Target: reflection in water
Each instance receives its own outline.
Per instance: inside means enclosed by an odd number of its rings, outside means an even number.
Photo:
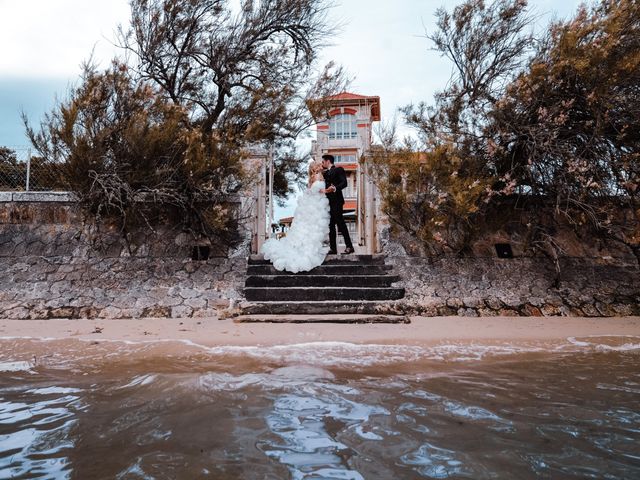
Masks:
[[[138,345],[43,342],[16,339],[0,341],[0,478],[93,479],[267,479],[560,478],[640,478],[640,337],[575,338],[563,345],[445,345],[434,347],[353,345],[336,343],[264,348],[205,348],[152,343]]]

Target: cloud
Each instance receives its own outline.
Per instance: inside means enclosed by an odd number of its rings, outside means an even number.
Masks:
[[[27,78],[60,77],[66,78],[79,74],[81,61],[88,59],[95,48],[95,58],[100,61],[108,61],[117,50],[112,44],[115,30],[118,24],[127,22],[129,14],[128,0],[102,0],[98,1],[76,0],[0,0],[0,44],[4,46],[0,60],[0,77]]]

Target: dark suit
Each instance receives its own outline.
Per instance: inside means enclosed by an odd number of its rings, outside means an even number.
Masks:
[[[342,167],[337,167],[333,166],[323,173],[327,189],[330,186],[335,186],[337,191],[325,194],[329,200],[330,210],[329,237],[331,250],[337,251],[336,234],[335,227],[337,226],[344,239],[346,248],[353,248],[347,227],[343,217],[343,213],[344,199],[342,191],[347,185],[346,173]]]

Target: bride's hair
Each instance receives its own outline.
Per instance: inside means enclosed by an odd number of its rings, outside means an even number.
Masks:
[[[322,165],[321,163],[316,161],[312,161],[309,166],[308,173],[308,186],[310,187],[313,183],[322,170]]]

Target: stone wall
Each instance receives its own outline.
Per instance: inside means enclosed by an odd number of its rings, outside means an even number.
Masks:
[[[507,315],[512,316],[617,316],[640,315],[640,269],[635,264],[597,264],[594,259],[564,258],[558,275],[552,262],[543,258],[445,258],[433,259],[420,257],[392,256],[387,259],[402,278],[400,285],[406,288],[406,297],[399,306],[405,311],[428,316],[448,315],[479,316]]]
[[[206,260],[192,260],[192,247],[200,243],[184,232],[167,230],[155,235],[134,234],[124,239],[120,232],[104,225],[98,231],[95,225],[85,223],[77,207],[67,198],[37,202],[25,197],[24,201],[0,202],[0,318],[117,318],[211,316],[228,307],[240,299],[246,265],[246,244],[234,251],[210,246],[212,257]]]
[[[124,239],[121,233],[103,224],[99,231],[95,225],[86,223],[70,197],[43,198],[21,194],[20,199],[0,200],[0,318],[115,318],[213,316],[241,301],[248,249],[248,242],[231,251],[211,245],[211,257],[206,260],[192,260],[192,248],[200,242],[183,232],[167,230],[155,235],[134,234]],[[505,259],[478,256],[473,258],[430,258],[408,255],[400,244],[387,238],[383,249],[402,278],[400,285],[406,287],[406,299],[394,303],[400,310],[421,315],[570,315],[583,316],[640,315],[640,269],[631,256],[612,257],[608,254],[597,258],[567,258],[562,261],[559,276],[550,261],[544,258],[524,257]]]

